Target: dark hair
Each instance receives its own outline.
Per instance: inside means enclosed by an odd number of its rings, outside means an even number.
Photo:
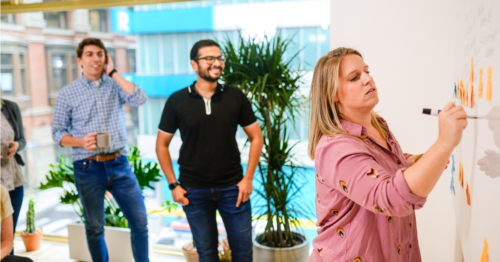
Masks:
[[[99,47],[104,50],[105,55],[106,57],[108,53],[107,50],[101,40],[97,38],[85,38],[79,43],[77,47],[76,52],[78,58],[81,58],[83,54],[83,50],[85,46],[90,45],[94,45]]]
[[[220,50],[220,47],[218,43],[212,40],[200,40],[194,44],[190,52],[190,58],[191,60],[195,60],[196,59],[198,55],[199,49],[204,48],[202,47],[217,46]]]

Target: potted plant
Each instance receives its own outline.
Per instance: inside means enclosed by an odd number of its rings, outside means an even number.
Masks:
[[[43,229],[35,227],[35,212],[34,207],[35,203],[33,199],[29,199],[29,206],[26,217],[26,230],[21,232],[20,234],[22,238],[27,251],[34,251],[39,249],[43,235]]]
[[[240,34],[238,46],[227,40],[222,52],[226,59],[226,66],[221,78],[226,85],[240,88],[249,98],[256,113],[264,138],[264,150],[258,168],[262,185],[260,188],[256,188],[257,196],[263,198],[263,204],[257,206],[257,219],[264,219],[266,223],[265,231],[257,235],[254,241],[254,261],[284,261],[288,262],[299,261],[307,261],[309,254],[309,243],[305,235],[297,232],[301,222],[300,217],[307,218],[306,207],[293,201],[299,194],[300,186],[296,184],[296,176],[303,175],[304,168],[297,166],[294,162],[294,153],[293,149],[296,144],[290,141],[290,129],[295,123],[298,110],[304,101],[304,97],[300,94],[299,89],[303,83],[301,72],[292,70],[292,61],[297,55],[286,52],[292,40],[283,40],[279,31],[271,38],[266,36],[261,40],[254,38],[245,38]]]
[[[75,211],[80,218],[80,222],[68,224],[68,240],[70,251],[70,258],[82,261],[92,261],[88,249],[84,225],[83,210],[75,184],[74,179],[73,165],[70,159],[61,156],[59,161],[56,165],[50,164],[51,169],[46,177],[46,183],[41,183],[39,189],[44,190],[52,188],[60,188],[64,189],[64,193],[60,198],[60,203],[72,205]],[[130,241],[130,230],[128,227],[128,223],[121,210],[114,200],[110,192],[107,192],[105,196],[105,237],[109,253],[110,261],[118,261],[123,262],[128,261],[133,262],[132,248]],[[162,179],[157,163],[150,162],[146,164],[142,163],[140,152],[135,146],[127,157],[133,171],[137,179],[142,192],[146,187],[154,189],[150,184],[152,182],[158,182]]]

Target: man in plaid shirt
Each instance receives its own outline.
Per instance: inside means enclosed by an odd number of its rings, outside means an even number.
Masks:
[[[63,146],[72,147],[71,155],[74,166],[74,179],[83,207],[88,247],[94,262],[105,262],[109,259],[104,237],[104,196],[107,190],[111,192],[129,223],[133,253],[136,262],[149,261],[148,254],[148,239],[147,216],[142,194],[136,178],[126,157],[128,150],[123,105],[140,106],[147,100],[147,95],[141,88],[123,78],[116,70],[102,42],[95,38],[88,38],[80,42],[76,50],[78,63],[83,68],[83,74],[77,79],[62,89],[56,100],[52,133],[54,141]],[[106,148],[96,148],[96,137],[98,132],[109,132],[110,138],[110,145]]]

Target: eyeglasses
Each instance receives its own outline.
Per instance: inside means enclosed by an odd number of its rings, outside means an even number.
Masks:
[[[197,61],[202,60],[206,60],[207,64],[211,64],[214,63],[215,60],[217,60],[221,63],[225,63],[226,59],[225,57],[219,56],[220,57],[206,56],[208,57],[204,57],[195,59]]]

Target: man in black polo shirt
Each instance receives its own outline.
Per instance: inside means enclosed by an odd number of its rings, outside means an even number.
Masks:
[[[261,131],[248,99],[239,89],[222,85],[217,82],[224,69],[224,61],[218,44],[211,40],[201,40],[194,45],[190,54],[192,68],[197,72],[198,78],[193,84],[171,95],[166,103],[160,124],[157,138],[156,151],[162,169],[168,181],[174,201],[183,205],[193,236],[200,262],[209,261],[219,261],[217,248],[218,244],[218,233],[216,221],[216,210],[218,210],[224,222],[233,261],[242,262],[252,262],[251,211],[249,197],[253,189],[252,182],[254,173],[262,151],[263,140]],[[241,163],[240,154],[235,137],[238,125],[241,125],[248,136],[251,144],[248,165],[244,177]],[[178,162],[180,166],[179,183],[173,171],[168,147],[173,135],[179,128],[182,141]]]

